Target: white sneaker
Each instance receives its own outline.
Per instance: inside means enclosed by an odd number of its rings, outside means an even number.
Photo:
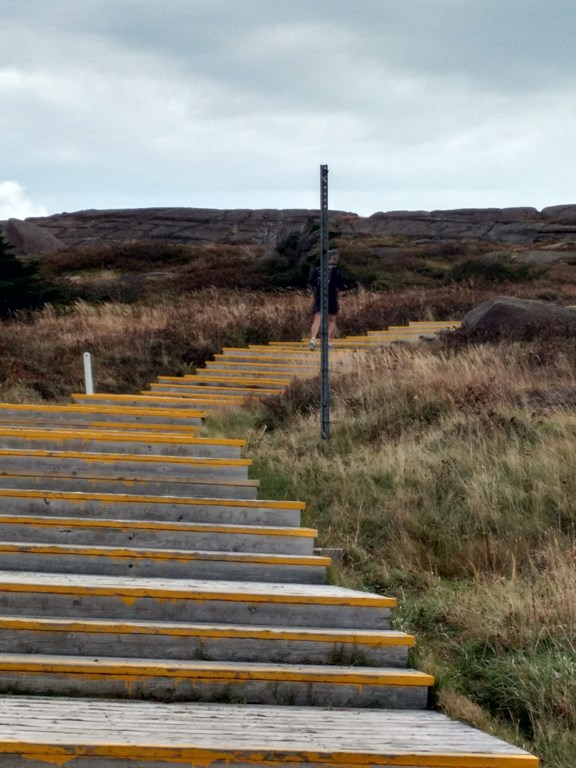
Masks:
[[[309,345],[309,349],[311,350],[315,350],[316,348],[316,339],[310,339]]]

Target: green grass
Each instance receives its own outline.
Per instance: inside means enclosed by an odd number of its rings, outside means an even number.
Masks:
[[[534,343],[451,349],[436,345],[420,349],[399,349],[367,354],[348,373],[334,379],[332,437],[327,443],[320,438],[319,419],[305,383],[247,413],[244,428],[266,498],[300,498],[308,503],[307,524],[320,528],[319,545],[341,547],[347,552],[346,568],[331,573],[332,582],[394,595],[400,599],[394,626],[417,635],[417,646],[411,655],[415,665],[436,676],[435,698],[438,706],[449,714],[536,752],[552,768],[574,765],[576,718],[576,492],[576,406],[558,393],[571,392],[576,351],[574,341],[547,348]]]

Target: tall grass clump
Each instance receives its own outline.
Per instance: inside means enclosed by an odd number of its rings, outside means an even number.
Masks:
[[[248,292],[204,290],[182,297],[150,303],[127,304],[108,302],[92,304],[80,300],[65,308],[47,307],[39,312],[19,315],[0,324],[0,387],[17,383],[29,387],[44,399],[62,399],[82,386],[82,353],[88,351],[93,355],[95,382],[98,391],[134,392],[147,386],[159,373],[178,375],[193,370],[226,346],[244,346],[249,343],[263,343],[276,338],[289,338],[307,325],[307,299],[299,294],[270,296],[265,303],[258,294]]]
[[[437,343],[417,348],[394,348],[371,353],[349,353],[345,373],[333,378],[331,439],[321,440],[315,385],[295,384],[285,396],[264,400],[248,431],[252,455],[281,494],[308,501],[307,523],[319,527],[321,545],[343,547],[347,556],[345,583],[401,597],[396,626],[417,633],[416,663],[436,675],[438,704],[448,713],[531,748],[558,768],[573,764],[575,754],[576,676],[574,672],[576,641],[576,507],[576,404],[574,400],[576,345],[566,340],[550,348],[537,342],[450,348]]]

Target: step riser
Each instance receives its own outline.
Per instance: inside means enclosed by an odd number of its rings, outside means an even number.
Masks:
[[[139,494],[153,496],[169,496],[195,498],[236,499],[256,499],[257,493],[257,487],[219,484],[215,481],[204,483],[186,483],[170,481],[163,482],[159,480],[141,481],[137,480],[91,479],[67,477],[47,476],[40,477],[36,476],[0,476],[0,488],[9,489],[36,490],[59,490],[102,493],[133,494]]]
[[[4,524],[0,515],[0,542],[21,542],[50,543],[62,545],[102,546],[231,552],[244,552],[297,555],[313,555],[313,539],[300,536],[268,536],[261,534],[237,534],[222,532],[197,532],[154,530],[144,530],[126,527],[102,528],[73,526],[68,528],[66,523],[56,526],[47,526],[31,524]]]
[[[249,364],[244,364],[233,361],[225,362],[212,363],[205,369],[205,373],[214,373],[214,375],[225,375],[229,373],[237,373],[246,374],[250,376],[256,376],[260,374],[274,376],[276,373],[283,376],[287,374],[294,376],[311,376],[318,375],[320,369],[315,366],[309,368],[302,366],[279,365],[272,364],[268,365],[264,364],[260,364],[256,367]]]
[[[171,402],[158,401],[158,398],[151,399],[145,396],[137,396],[120,401],[121,405],[125,407],[131,407],[151,409],[172,410],[205,410],[204,405],[200,406],[192,401],[187,401]],[[82,395],[72,395],[72,403],[88,405],[99,405],[112,407],[120,404],[118,401],[105,395],[84,396]]]
[[[140,415],[130,414],[125,407],[117,412],[99,412],[76,410],[71,406],[68,411],[61,411],[51,412],[47,410],[35,410],[33,406],[29,406],[26,410],[6,408],[0,405],[0,423],[5,423],[7,419],[27,421],[36,424],[43,422],[58,425],[72,421],[77,424],[88,424],[92,422],[124,422],[128,429],[132,424],[141,426],[147,424],[172,426],[201,426],[203,420],[198,416],[190,416],[184,418],[162,413],[157,415],[152,414]]]
[[[0,679],[0,694],[80,696],[126,698],[138,700],[169,701],[241,702],[251,704],[294,706],[364,707],[409,710],[426,708],[429,691],[424,687],[401,686],[349,685],[329,683],[268,681],[263,680],[245,681],[211,681],[183,678],[174,679],[169,677],[136,676],[125,679],[115,679],[109,675],[86,676],[78,674],[36,673],[2,671]]]
[[[0,630],[0,653],[13,653],[52,654],[74,656],[118,656],[141,659],[151,658],[181,660],[231,661],[258,663],[298,664],[335,664],[346,666],[352,664],[378,667],[407,668],[408,648],[400,646],[376,648],[370,645],[340,643],[228,638],[201,638],[194,636],[177,637],[158,634],[154,635],[130,633],[103,633],[13,630]]]
[[[7,615],[26,617],[32,616],[47,617],[62,616],[79,619],[116,619],[128,621],[161,621],[218,624],[234,624],[263,626],[358,629],[380,629],[386,630],[390,628],[390,609],[366,606],[332,605],[312,603],[257,602],[253,601],[211,600],[182,597],[176,598],[148,596],[140,597],[127,597],[86,593],[69,594],[53,591],[44,593],[29,591],[12,592],[0,591],[0,610]]]
[[[6,571],[23,571],[51,573],[141,577],[146,578],[188,579],[283,583],[324,584],[326,579],[325,567],[318,566],[240,562],[217,560],[160,559],[143,557],[139,558],[57,553],[53,554],[32,552],[14,551],[16,552],[0,552],[0,569]]]
[[[159,520],[167,522],[179,522],[300,527],[301,513],[299,509],[233,507],[196,504],[172,504],[165,500],[154,503],[143,501],[112,502],[95,500],[80,501],[65,499],[0,497],[0,508],[7,514],[24,514],[50,516],[81,516],[85,517],[130,520]]]
[[[262,380],[257,376],[253,377],[241,374],[229,377],[213,372],[206,371],[192,380],[178,384],[169,384],[155,383],[151,385],[151,392],[156,393],[173,393],[174,396],[192,394],[200,394],[210,389],[216,389],[217,393],[229,394],[229,388],[241,389],[240,394],[249,394],[253,389],[257,391],[261,389],[268,390],[280,391],[290,382],[291,376],[283,376],[279,380],[269,381],[272,377],[262,374]]]
[[[238,407],[242,405],[245,400],[243,397],[235,398],[229,401],[224,398],[220,399],[217,395],[212,401],[208,401],[199,396],[196,398],[193,397],[189,398],[189,402],[199,408],[206,412],[216,411],[228,407]]]
[[[71,420],[50,421],[37,419],[33,420],[2,418],[2,427],[7,427],[18,429],[64,430],[69,431],[73,430],[115,432],[122,431],[139,431],[170,436],[176,435],[188,437],[200,435],[201,426],[174,425],[168,424],[162,425],[162,423],[154,424],[147,423],[143,424],[95,421],[82,423]]]
[[[220,384],[216,386],[209,384],[199,384],[195,387],[167,387],[160,385],[154,387],[151,394],[157,393],[158,397],[185,395],[197,395],[201,397],[202,393],[206,394],[227,396],[232,395],[244,397],[253,397],[264,396],[271,393],[279,393],[288,385],[289,381],[285,385],[263,386],[249,388],[232,383],[226,384]]]
[[[208,368],[202,370],[202,377],[230,378],[235,379],[258,379],[262,378],[265,382],[269,379],[274,380],[277,385],[274,374],[277,369],[272,369],[272,372],[259,369],[249,368],[241,369],[234,365],[224,366],[216,365],[216,366]],[[289,382],[292,377],[292,371],[277,371],[280,382],[284,381]],[[194,384],[194,379],[183,381],[181,385],[185,386]]]
[[[112,477],[156,479],[167,480],[171,479],[184,481],[188,478],[207,478],[248,480],[248,466],[244,465],[183,462],[173,463],[166,461],[141,461],[128,459],[122,460],[105,460],[105,454],[98,459],[79,456],[72,458],[63,457],[59,455],[49,456],[13,455],[0,455],[0,476],[9,475],[13,473],[32,472],[42,476],[72,473],[86,477],[103,475]]]
[[[272,357],[276,360],[283,362],[287,360],[295,360],[307,363],[317,358],[307,349],[303,346],[299,348],[287,348],[283,349],[275,346],[270,347],[248,348],[224,350],[222,354],[224,358],[229,359],[235,359],[233,358],[243,359],[247,357],[267,358]]]
[[[94,453],[108,453],[159,456],[166,456],[202,458],[240,458],[241,447],[233,445],[222,445],[198,442],[148,442],[144,440],[125,441],[107,440],[105,436],[100,440],[52,436],[42,437],[22,434],[18,436],[0,436],[0,449],[34,449],[41,450],[87,452]]]
[[[194,381],[184,386],[186,387],[190,386],[194,392],[194,386],[202,388],[211,387],[235,387],[239,388],[271,390],[281,391],[286,385],[290,381],[290,377],[281,377],[275,380],[272,376],[264,375],[255,377],[238,375],[234,377],[212,375],[208,372],[203,371],[195,377]],[[153,384],[152,389],[159,387],[161,392],[163,388],[162,385]],[[178,391],[182,391],[185,387],[179,387]]]
[[[275,362],[267,362],[249,361],[240,359],[236,360],[231,360],[227,359],[214,362],[207,361],[205,371],[250,371],[256,373],[292,373],[312,376],[319,371],[319,366],[315,365],[300,365],[286,360]],[[158,383],[164,383],[168,384],[171,382],[163,382],[162,379],[158,379]],[[186,379],[181,383],[191,382],[191,379]]]
[[[222,364],[233,365],[238,364],[246,366],[256,364],[259,366],[265,366],[269,365],[276,370],[276,366],[287,366],[291,368],[303,368],[319,366],[319,358],[308,353],[298,354],[272,354],[268,355],[225,353],[221,357],[217,358],[213,363],[210,360],[210,366],[218,364]]]

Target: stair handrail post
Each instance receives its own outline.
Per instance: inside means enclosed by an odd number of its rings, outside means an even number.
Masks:
[[[89,352],[84,352],[83,355],[84,375],[85,381],[85,391],[86,395],[93,395],[94,393],[91,356]]]

